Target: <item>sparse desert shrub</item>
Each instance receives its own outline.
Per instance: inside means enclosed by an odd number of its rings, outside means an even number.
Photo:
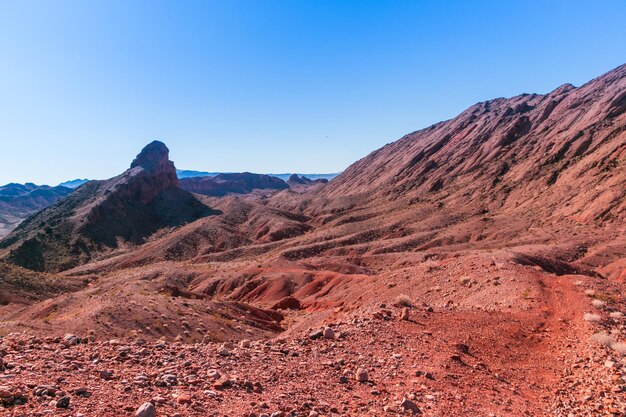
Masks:
[[[404,307],[412,307],[413,305],[412,301],[411,300],[407,295],[403,294],[397,296],[395,300],[394,305]]]
[[[622,342],[611,343],[611,348],[616,352],[622,355],[626,355],[626,343]]]
[[[614,295],[602,292],[596,292],[596,293],[593,297],[593,298],[604,301],[606,303],[613,303],[617,302]]]
[[[590,339],[594,342],[600,345],[605,346],[610,346],[613,342],[613,336],[604,331],[598,333],[597,333],[596,333],[592,335]]]
[[[430,273],[431,272],[436,271],[440,269],[439,262],[434,259],[431,258],[426,260],[421,264],[426,267],[426,271]]]
[[[591,303],[594,307],[599,308],[601,308],[605,306],[607,304],[603,301],[598,299],[593,299]]]
[[[616,311],[609,313],[609,316],[613,319],[621,319],[623,317],[623,313],[618,311]]]
[[[596,294],[595,290],[590,289],[586,289],[584,292],[584,294],[590,297],[592,297]]]
[[[585,321],[594,322],[598,322],[601,320],[601,316],[597,314],[591,313],[585,313],[583,317],[583,318]]]

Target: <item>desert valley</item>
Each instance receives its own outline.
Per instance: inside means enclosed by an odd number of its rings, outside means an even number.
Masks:
[[[477,103],[452,119],[409,134],[367,155],[331,180],[249,174],[223,174],[180,179],[164,142],[148,143],[124,172],[109,180],[89,181],[75,188],[48,187],[18,209],[7,209],[0,247],[0,414],[4,416],[382,416],[402,414],[432,416],[626,416],[626,64],[578,87],[566,83],[548,94],[527,94]],[[33,184],[0,189],[14,199],[32,191]]]

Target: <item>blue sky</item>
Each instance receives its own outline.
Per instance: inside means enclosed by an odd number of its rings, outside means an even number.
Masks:
[[[566,82],[578,85],[626,62],[626,2],[620,0],[482,1],[294,1],[132,1],[0,0],[0,184],[12,181],[55,184],[76,177],[107,178],[123,171],[143,145],[154,139],[165,141],[178,168],[214,171],[291,172],[335,172],[402,135],[452,117],[476,101],[528,92],[545,93]]]

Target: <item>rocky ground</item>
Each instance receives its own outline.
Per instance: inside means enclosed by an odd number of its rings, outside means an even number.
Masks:
[[[545,275],[543,291],[534,300],[535,307],[513,312],[464,309],[399,300],[397,305],[379,305],[328,318],[323,327],[289,332],[271,339],[230,343],[185,343],[174,341],[146,341],[139,337],[120,340],[99,340],[97,334],[48,338],[9,333],[0,342],[0,394],[3,406],[2,415],[13,416],[251,416],[382,415],[417,414],[428,416],[577,416],[626,415],[624,352],[622,302],[615,285],[590,277]]]

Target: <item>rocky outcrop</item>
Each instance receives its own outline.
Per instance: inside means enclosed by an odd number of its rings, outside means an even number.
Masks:
[[[137,168],[143,169],[153,182],[157,189],[165,189],[178,186],[178,180],[175,167],[173,162],[169,160],[169,150],[164,143],[157,141],[153,141],[144,148],[131,164],[131,170]]]
[[[0,243],[0,249],[6,258],[16,264],[36,270],[62,270],[90,260],[103,253],[118,247],[120,243],[139,245],[149,236],[162,228],[178,226],[213,213],[210,209],[190,193],[178,188],[175,166],[168,158],[169,151],[163,143],[156,141],[146,146],[123,174],[105,181],[91,181],[78,188],[69,196],[23,222],[15,231]]]

